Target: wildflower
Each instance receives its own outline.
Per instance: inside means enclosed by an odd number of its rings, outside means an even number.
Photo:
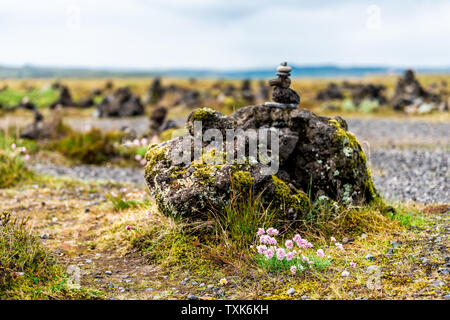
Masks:
[[[27,162],[30,158],[30,155],[28,154],[27,153],[24,157]]]
[[[228,282],[226,278],[222,278],[222,280],[221,278],[219,282],[220,284],[221,285],[226,285]]]
[[[151,211],[149,210],[148,209],[146,213],[148,217],[149,216],[151,215]]]
[[[285,246],[290,249],[294,248],[293,247],[293,243],[292,240],[286,240],[285,242]]]
[[[267,244],[269,243],[268,239],[269,237],[265,235],[261,235],[259,239],[259,242],[263,244]]]
[[[148,139],[144,138],[141,140],[141,145],[143,146],[147,146],[148,143]]]
[[[330,238],[332,242],[336,242],[336,241],[335,237],[332,237]]]
[[[275,235],[275,236],[279,234],[278,230],[271,227],[272,228],[268,228],[267,230],[267,234],[270,235]]]
[[[341,243],[337,243],[335,244],[338,249],[343,250],[344,250],[344,249]]]
[[[16,144],[13,143],[11,146],[11,149],[15,150],[16,148]]]
[[[312,243],[308,242],[306,244],[306,248],[312,248],[313,247]]]
[[[298,268],[294,265],[290,267],[290,270],[292,274],[296,274],[297,269]]]
[[[25,153],[27,149],[26,148],[25,146],[24,146],[20,148],[20,152]]]
[[[135,160],[137,161],[141,161],[142,160],[142,156],[138,154],[135,156]]]
[[[356,263],[354,262],[350,262],[350,267],[355,268],[356,267]]]
[[[268,249],[265,251],[265,255],[266,259],[270,259],[274,256],[274,252],[273,249]]]
[[[266,252],[267,248],[265,245],[261,245],[257,246],[257,249],[258,253],[263,254]]]
[[[265,234],[265,230],[262,228],[258,228],[257,236],[258,235],[264,235]]]
[[[140,163],[142,166],[146,165],[147,162],[146,159],[142,159],[140,162]]]
[[[316,256],[323,257],[324,255],[324,251],[322,249],[318,249],[316,253],[318,255]]]
[[[340,274],[344,277],[348,277],[350,273],[347,271],[345,270]]]
[[[128,231],[132,229],[131,228],[130,226],[126,226],[126,228],[124,228]]]
[[[305,262],[309,263],[309,258],[303,255],[302,256],[302,260]]]
[[[300,265],[299,264],[298,269],[301,271],[305,270],[304,269],[304,267]]]
[[[282,260],[285,258],[286,254],[285,250],[282,248],[278,248],[276,251],[277,259],[281,261]]]
[[[288,261],[292,260],[294,256],[294,252],[288,252],[286,255],[286,260]]]
[[[133,142],[134,145],[139,146],[140,145],[140,141],[138,139],[134,139]]]
[[[269,243],[273,245],[277,244],[277,240],[273,237],[270,237],[269,235],[268,239]]]

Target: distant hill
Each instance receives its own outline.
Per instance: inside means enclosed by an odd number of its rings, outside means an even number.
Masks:
[[[268,78],[273,77],[275,72],[274,67],[268,68],[245,70],[231,70],[227,71],[217,70],[180,69],[162,70],[143,70],[121,69],[110,69],[70,68],[30,66],[14,67],[0,65],[0,78],[94,78],[133,77],[153,77],[157,76],[168,77],[195,78]],[[341,67],[333,65],[320,65],[318,66],[293,66],[292,76],[297,77],[360,77],[371,74],[377,74],[400,73],[404,71],[404,68],[378,67]],[[423,73],[450,73],[450,67],[445,67],[441,68],[417,68],[416,71]]]

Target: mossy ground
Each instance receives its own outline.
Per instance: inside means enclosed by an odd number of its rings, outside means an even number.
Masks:
[[[24,183],[0,191],[2,209],[11,210],[15,215],[28,217],[36,235],[47,233],[51,237],[39,240],[43,247],[51,253],[64,271],[69,265],[80,267],[83,297],[125,299],[185,299],[189,293],[208,299],[299,299],[303,296],[313,299],[440,299],[448,290],[448,277],[437,272],[447,255],[448,206],[399,205],[395,213],[381,205],[362,208],[355,207],[332,213],[326,208],[316,214],[317,219],[307,221],[296,230],[286,230],[288,236],[299,230],[302,235],[333,257],[333,263],[322,270],[313,270],[294,276],[284,272],[270,274],[256,263],[254,251],[246,243],[232,238],[228,239],[230,245],[223,241],[223,234],[215,233],[212,221],[195,224],[186,224],[160,214],[144,187],[121,184],[89,183],[75,180],[41,177],[37,183]],[[330,234],[341,240],[346,237],[354,240],[344,245],[345,253],[329,245]],[[119,208],[110,200],[111,194],[125,202],[137,204]],[[365,270],[371,265],[377,265],[382,272],[375,278]],[[5,297],[34,298],[27,293],[20,291]],[[296,289],[296,295],[288,296],[285,292],[292,287]],[[227,285],[218,284],[221,277],[229,280]],[[435,280],[440,280],[445,284],[433,288]],[[373,261],[363,258],[369,253],[375,257]],[[341,276],[343,269],[351,272],[348,277]],[[420,261],[424,256],[430,261],[426,265]],[[55,298],[76,298],[77,296],[55,296]],[[356,262],[356,268],[349,268],[349,262]],[[439,234],[440,242],[430,241],[429,237],[436,239]],[[395,248],[390,241],[402,244]],[[92,199],[104,199],[93,203]],[[216,288],[214,293],[208,284]],[[388,255],[390,247],[394,252]]]

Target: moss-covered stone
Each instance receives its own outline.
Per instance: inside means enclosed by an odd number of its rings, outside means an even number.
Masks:
[[[247,171],[244,171],[238,170],[234,172],[233,173],[232,178],[234,187],[238,189],[239,190],[246,190],[251,189],[254,183],[254,179],[251,174]]]
[[[195,121],[202,121],[206,120],[210,117],[214,115],[216,112],[216,111],[210,108],[206,107],[204,107],[193,112],[192,115],[192,119]]]
[[[284,209],[293,208],[297,212],[305,213],[311,207],[311,203],[309,197],[302,191],[295,188],[295,187],[291,188],[281,179],[273,175],[272,180],[275,187],[273,203],[276,205]]]

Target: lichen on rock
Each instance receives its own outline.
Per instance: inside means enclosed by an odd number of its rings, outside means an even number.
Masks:
[[[309,212],[312,203],[325,198],[342,205],[367,203],[379,197],[366,164],[366,156],[355,136],[349,131],[345,120],[339,117],[330,118],[318,116],[307,110],[271,107],[266,105],[255,105],[239,109],[230,116],[226,116],[217,111],[207,108],[196,110],[189,115],[186,125],[188,132],[185,136],[175,138],[158,145],[150,146],[146,155],[147,163],[145,170],[148,187],[157,200],[160,210],[169,215],[190,218],[208,218],[211,208],[219,210],[228,204],[231,194],[238,192],[244,195],[249,191],[262,195],[262,199],[283,213],[294,212],[296,217],[300,218]],[[243,162],[228,161],[229,150],[236,152],[238,148],[249,148],[249,142],[247,138],[240,141],[225,141],[225,133],[230,129],[245,131],[263,129],[271,129],[279,139],[279,156],[270,158],[279,162],[278,171],[273,174],[263,174],[261,169],[265,166],[261,152],[261,145],[257,145],[258,162],[247,153]],[[196,138],[194,130],[196,121],[201,121],[201,132],[211,129],[217,129],[224,134],[224,143],[223,150],[216,149],[215,141],[200,140],[201,154],[196,156],[194,149]],[[190,152],[184,162],[173,161],[172,153],[178,151]],[[269,142],[267,146],[269,155],[276,151]]]

